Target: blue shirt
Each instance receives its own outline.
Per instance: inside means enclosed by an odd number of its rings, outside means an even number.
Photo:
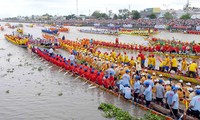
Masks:
[[[134,83],[134,89],[135,93],[139,93],[140,91],[140,83],[141,82],[137,81]]]
[[[126,99],[131,99],[132,98],[131,93],[131,88],[127,87],[126,86],[123,90],[124,96]]]
[[[108,77],[110,77],[110,74],[115,75],[116,73],[114,69],[112,68],[110,68],[105,71],[108,72]]]
[[[164,93],[164,88],[161,84],[157,84],[159,85],[156,85],[156,97],[159,98],[163,98],[164,96],[163,97]]]
[[[126,80],[130,81],[130,75],[126,74],[125,73],[122,77],[123,80],[127,79]]]
[[[144,83],[147,82],[152,86],[150,87],[154,87],[154,82],[150,79],[148,79],[144,81]]]
[[[200,111],[200,95],[196,95],[198,96],[193,97],[190,103],[191,106],[193,106],[193,108],[190,108],[195,111],[197,110]]]
[[[150,86],[147,88],[146,88],[143,94],[145,95],[145,100],[148,101],[152,101],[152,87]]]
[[[172,103],[175,102],[174,106],[171,108],[176,109],[178,109],[179,105],[179,98],[177,93],[173,95],[172,99]]]
[[[174,92],[172,91],[168,91],[165,93],[165,97],[167,100],[168,105],[172,105],[172,97],[174,96]]]

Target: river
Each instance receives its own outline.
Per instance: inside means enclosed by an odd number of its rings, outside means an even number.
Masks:
[[[146,112],[112,95],[101,90],[96,88],[92,89],[88,89],[89,84],[82,85],[86,82],[79,79],[76,79],[67,75],[64,76],[65,71],[59,72],[59,68],[54,66],[51,68],[49,67],[53,65],[46,65],[36,57],[33,57],[30,52],[25,49],[16,46],[10,43],[4,39],[4,34],[11,34],[13,30],[9,29],[5,27],[5,31],[0,32],[0,77],[1,75],[0,84],[0,96],[1,100],[0,105],[0,119],[3,120],[70,120],[100,120],[107,119],[102,116],[102,112],[97,109],[101,102],[111,103],[124,110],[129,111],[133,116],[142,117]],[[79,27],[70,27],[70,32],[63,34],[67,39],[74,40],[77,38],[91,38],[101,40],[105,40],[114,42],[116,37],[107,35],[99,35],[83,33],[78,32]],[[178,39],[182,39],[185,41],[189,39],[192,40],[199,40],[200,36],[186,35],[175,33],[166,34],[164,31],[159,34],[155,36],[164,37],[162,38],[168,37],[168,39],[172,38],[173,36]],[[139,36],[120,35],[119,38],[120,42],[136,43],[141,44],[144,42],[143,38]],[[25,26],[24,29],[25,33],[29,33],[36,37],[41,37],[42,33],[41,32],[42,27],[35,27],[31,28]],[[70,54],[62,50],[58,50],[58,53],[63,53],[66,57]],[[6,23],[0,23],[2,26]]]

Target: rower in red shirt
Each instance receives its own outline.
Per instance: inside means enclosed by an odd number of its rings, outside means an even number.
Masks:
[[[98,72],[97,77],[97,83],[98,85],[102,85],[103,84],[103,80],[102,82],[103,78],[103,75],[100,74],[100,72]]]
[[[96,81],[97,74],[94,73],[94,70],[92,70],[90,75],[90,79],[89,80],[93,82],[97,82]]]

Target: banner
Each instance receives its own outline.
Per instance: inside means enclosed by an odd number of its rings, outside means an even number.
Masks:
[[[159,29],[165,29],[167,27],[164,25],[155,25],[154,28]]]
[[[200,31],[200,26],[196,26],[196,30]]]

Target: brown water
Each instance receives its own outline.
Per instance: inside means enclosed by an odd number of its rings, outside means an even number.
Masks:
[[[1,100],[0,105],[0,120],[100,120],[107,119],[102,116],[102,112],[97,109],[100,103],[103,102],[115,104],[116,106],[128,111],[133,115],[138,117],[143,116],[146,112],[112,95],[101,90],[96,88],[92,89],[88,89],[89,84],[82,85],[86,82],[79,79],[75,80],[75,78],[68,75],[64,76],[65,71],[59,73],[59,68],[55,66],[48,68],[53,65],[51,64],[48,66],[46,65],[36,57],[32,56],[30,52],[25,49],[16,46],[10,43],[4,39],[3,35],[6,33],[11,34],[13,30],[5,28],[5,31],[0,33],[0,79],[0,96]],[[38,37],[41,37],[40,27],[29,28],[25,27],[25,32],[30,33]],[[70,37],[70,39],[74,39],[77,36],[81,37],[85,35],[76,34],[74,28],[74,32],[65,35]],[[58,53],[64,53],[68,57],[68,53],[62,50],[59,50]],[[62,93],[61,97],[58,95]]]

